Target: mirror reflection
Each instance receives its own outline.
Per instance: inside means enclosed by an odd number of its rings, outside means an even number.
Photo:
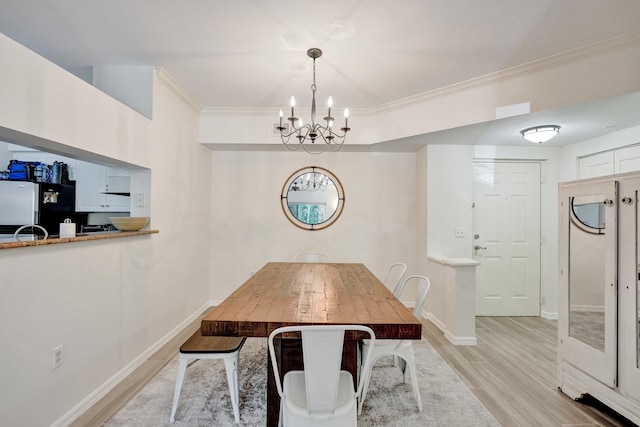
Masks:
[[[607,211],[604,205],[605,195],[591,195],[587,196],[572,197],[570,201],[572,212],[569,229],[569,335],[600,351],[605,351],[605,314],[604,310],[605,302],[605,246],[604,242],[605,222]]]
[[[604,203],[601,201],[588,201],[592,198],[590,197],[585,200],[572,200],[572,214],[571,216],[572,220],[577,221],[577,225],[582,227],[585,231],[590,232],[603,234],[605,226],[604,219],[605,221]]]
[[[320,167],[312,166],[300,169],[293,173],[284,184],[281,196],[282,207],[285,214],[290,221],[298,227],[310,230],[317,230],[327,227],[337,220],[344,205],[344,193],[340,181],[329,171]]]

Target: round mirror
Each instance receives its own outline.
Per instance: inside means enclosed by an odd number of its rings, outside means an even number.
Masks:
[[[294,225],[307,230],[317,230],[325,228],[334,223],[340,215],[344,206],[344,191],[338,178],[329,171],[323,168],[315,166],[310,166],[298,170],[291,175],[284,184],[281,194],[281,200],[283,211],[287,217]]]

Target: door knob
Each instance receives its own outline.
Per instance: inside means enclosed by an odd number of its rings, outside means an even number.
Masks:
[[[488,248],[484,247],[480,246],[481,245],[474,245],[474,250],[485,250]]]

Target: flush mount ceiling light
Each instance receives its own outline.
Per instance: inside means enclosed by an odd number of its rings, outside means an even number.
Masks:
[[[542,143],[546,142],[557,135],[561,127],[557,125],[544,125],[542,126],[537,126],[525,129],[520,132],[525,140],[535,143]]]
[[[350,129],[348,126],[348,119],[349,113],[348,108],[345,108],[344,113],[345,120],[344,125],[340,130],[341,133],[336,133],[333,128],[334,123],[334,119],[331,115],[332,103],[332,97],[328,97],[328,109],[327,116],[323,118],[324,125],[316,122],[316,103],[315,96],[317,87],[316,84],[316,59],[322,55],[322,51],[317,48],[312,48],[307,51],[307,55],[313,59],[313,82],[311,86],[312,93],[311,118],[309,123],[303,124],[302,120],[294,115],[295,99],[292,95],[290,102],[291,110],[291,116],[286,119],[292,124],[290,132],[283,124],[283,113],[280,109],[279,116],[279,125],[277,129],[280,133],[283,144],[291,151],[296,151],[301,147],[307,152],[313,154],[318,154],[327,151],[339,151],[342,147],[347,133]],[[292,136],[298,139],[290,142]],[[315,144],[317,138],[319,144]],[[310,143],[304,144],[309,141]]]

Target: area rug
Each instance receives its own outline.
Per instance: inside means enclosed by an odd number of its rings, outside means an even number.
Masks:
[[[358,426],[398,426],[479,427],[500,426],[495,419],[431,346],[426,340],[415,343],[417,372],[423,406],[423,412],[418,412],[408,374],[406,383],[402,383],[402,375],[399,368],[394,365],[391,357],[379,359],[374,366],[369,389],[361,415],[358,419]],[[219,360],[201,360],[191,365],[187,370],[177,410],[175,423],[169,424],[178,363],[175,357],[124,407],[104,425],[111,427],[149,427],[164,426],[187,427],[214,426],[235,426],[223,362]],[[266,394],[267,348],[265,339],[248,338],[240,354],[240,408],[241,426],[266,426]]]

